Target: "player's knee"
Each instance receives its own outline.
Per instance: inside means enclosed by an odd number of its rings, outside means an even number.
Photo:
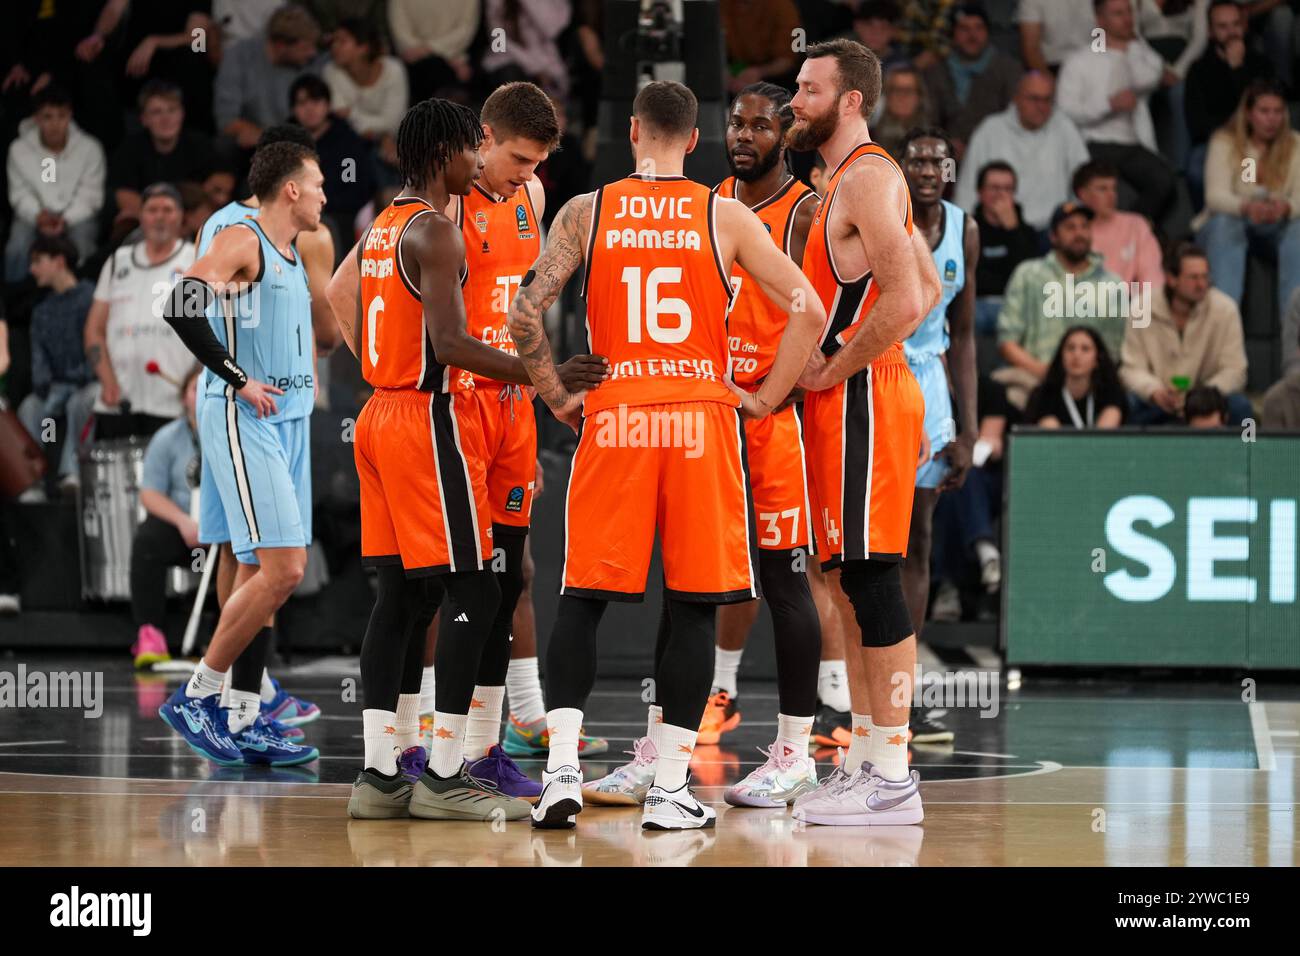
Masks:
[[[306,568],[306,554],[304,550],[300,555],[286,556],[271,563],[264,563],[261,572],[267,576],[267,582],[281,600],[286,600],[303,580]]]
[[[872,560],[846,562],[840,570],[840,586],[852,604],[864,647],[889,647],[902,642],[912,635],[913,629],[902,586],[901,569],[898,563]]]

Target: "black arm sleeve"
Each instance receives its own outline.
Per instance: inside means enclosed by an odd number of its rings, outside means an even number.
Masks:
[[[248,376],[235,362],[232,356],[216,337],[207,320],[207,310],[216,298],[216,293],[204,280],[183,276],[166,299],[162,316],[201,363],[216,375],[238,390],[248,383]]]

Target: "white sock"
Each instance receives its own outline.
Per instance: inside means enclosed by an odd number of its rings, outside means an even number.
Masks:
[[[715,691],[724,691],[733,698],[737,697],[737,675],[743,652],[743,648],[739,650],[725,650],[721,648],[715,648],[715,668],[713,680],[713,687]]]
[[[851,711],[846,665],[845,660],[822,660],[819,665],[818,690],[818,700],[837,711]]]
[[[229,710],[231,703],[230,697],[231,685],[230,681],[227,680],[222,683],[219,700],[219,706],[224,709]]]
[[[231,689],[230,694],[230,706],[227,720],[230,732],[235,734],[252,725],[260,710],[261,699],[259,692],[249,692]]]
[[[775,754],[782,757],[797,756],[804,757],[808,755],[813,717],[788,716],[778,713],[778,731]]]
[[[551,773],[565,766],[570,766],[575,768],[579,767],[578,748],[579,737],[583,719],[583,712],[575,708],[559,708],[550,710],[546,714],[549,737],[549,750],[546,770]]]
[[[887,780],[900,781],[907,779],[908,773],[907,755],[908,731],[908,723],[898,726],[885,726],[872,724],[870,760],[878,773]]]
[[[669,791],[678,790],[687,780],[690,761],[697,738],[697,730],[660,723],[660,747],[653,785]]]
[[[272,683],[268,670],[264,668],[262,677],[260,697],[262,701],[269,704],[273,701],[277,693],[275,686]]]
[[[419,703],[419,714],[424,715],[432,715],[435,711],[435,670],[433,666],[423,667]]]
[[[870,744],[872,733],[872,725],[870,715],[851,713],[851,727],[852,739],[847,753],[844,760],[843,769],[850,775],[857,772],[862,762],[871,759]]]
[[[662,708],[656,704],[651,704],[648,709],[647,728],[647,737],[649,737],[657,752],[660,742],[659,732],[662,727]]]
[[[471,702],[467,729],[464,740],[464,756],[467,762],[473,762],[484,756],[489,748],[499,743],[502,709],[505,693],[505,686],[475,686]]]
[[[372,709],[363,709],[363,737],[365,752],[365,766],[382,774],[391,776],[396,774],[398,753],[396,741],[397,716],[395,712]]]
[[[209,666],[204,659],[200,661],[191,676],[186,689],[186,695],[191,698],[201,698],[220,693],[226,680],[226,673],[216,671]]]
[[[418,694],[400,694],[398,700],[394,726],[395,728],[394,742],[399,754],[419,745],[419,706],[420,698]]]
[[[534,657],[510,660],[506,680],[506,687],[509,703],[509,712],[520,722],[526,724],[533,723],[545,717],[545,710],[538,670],[538,659]]]
[[[435,774],[443,778],[451,777],[459,771],[463,761],[464,743],[469,716],[452,714],[435,711],[434,718],[435,725],[431,743],[429,765]]]

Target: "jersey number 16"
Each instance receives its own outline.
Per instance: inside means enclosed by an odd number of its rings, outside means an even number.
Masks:
[[[689,305],[681,298],[660,298],[659,289],[663,283],[680,283],[682,274],[681,267],[658,267],[651,269],[645,281],[644,298],[642,292],[641,267],[628,266],[623,269],[621,280],[628,288],[628,343],[642,343],[642,322],[650,340],[662,344],[676,344],[687,340],[691,330],[692,317]],[[665,327],[661,324],[661,316],[676,316],[677,325]]]

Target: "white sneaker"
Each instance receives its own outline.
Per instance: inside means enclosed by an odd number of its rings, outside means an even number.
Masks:
[[[580,769],[566,764],[553,772],[544,770],[542,780],[543,788],[531,812],[533,827],[541,829],[566,829],[576,826],[575,815],[583,810],[582,776]]]
[[[46,503],[48,499],[42,483],[38,482],[24,491],[18,496],[17,501],[22,504],[35,504]]]
[[[652,785],[657,761],[657,751],[649,736],[634,740],[632,752],[633,760],[599,779],[585,784],[583,788],[583,796],[594,805],[623,805],[634,806],[643,804]]]
[[[931,609],[930,620],[937,622],[953,622],[960,621],[962,613],[960,594],[958,590],[951,582],[943,581],[939,586]]]
[[[729,805],[740,807],[776,808],[788,805],[804,794],[816,790],[818,786],[815,761],[806,755],[796,754],[781,756],[776,755],[777,743],[759,751],[767,756],[767,761],[724,792],[724,799]]]
[[[795,820],[813,824],[839,826],[913,825],[923,822],[923,810],[919,790],[919,774],[912,770],[906,780],[899,782],[889,781],[879,776],[871,764],[865,762],[848,783],[834,792],[809,800],[795,809],[792,815]]]
[[[711,828],[715,826],[716,813],[712,808],[700,803],[690,789],[689,781],[675,790],[667,791],[658,786],[651,786],[646,798],[643,810],[642,828],[648,830],[681,830]]]
[[[799,807],[814,799],[836,792],[850,781],[853,775],[845,769],[845,748],[838,748],[839,765],[835,766],[830,775],[823,779],[814,790],[802,794],[796,798],[793,805]]]
[[[21,610],[20,597],[16,594],[0,594],[0,615],[7,616],[17,615]]]

